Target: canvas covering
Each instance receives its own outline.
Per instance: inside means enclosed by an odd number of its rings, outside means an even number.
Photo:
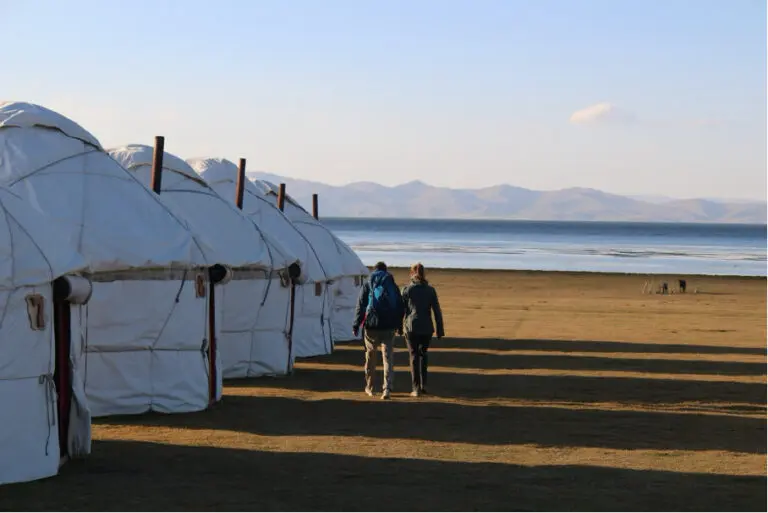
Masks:
[[[73,240],[78,251],[85,257],[92,274],[93,292],[88,305],[72,314],[84,320],[88,336],[78,368],[82,369],[89,405],[94,416],[137,413],[153,410],[170,413],[205,409],[209,403],[206,343],[199,330],[185,325],[190,316],[205,316],[208,296],[198,297],[193,286],[196,275],[213,262],[214,250],[198,236],[149,189],[108,155],[93,136],[73,121],[41,106],[18,102],[0,103],[0,182],[27,202],[74,229]]]
[[[297,257],[301,267],[301,274],[294,298],[294,318],[288,356],[291,367],[294,357],[304,355],[306,347],[326,346],[324,323],[328,316],[323,314],[329,304],[325,290],[326,273],[310,244],[285,216],[250,181],[245,180],[242,212],[260,228],[268,240],[275,240]],[[275,278],[269,288],[257,321],[257,327],[262,332],[258,344],[250,344],[241,336],[240,342],[222,348],[222,362],[228,362],[225,371],[225,377],[242,377],[264,374],[262,367],[273,355],[267,348],[277,347],[280,340],[285,340],[285,331],[289,329],[290,288],[285,280]],[[229,160],[217,158],[197,158],[186,160],[222,197],[234,202],[238,167]],[[321,294],[316,297],[316,283],[320,286]],[[236,315],[228,310],[226,315]]]
[[[87,262],[74,248],[66,229],[7,189],[0,186],[0,322],[0,408],[4,412],[0,428],[0,485],[44,478],[57,474],[60,462],[57,399],[58,392],[53,381],[55,366],[54,330],[52,319],[52,283],[58,277],[85,270]],[[70,457],[79,457],[89,453],[91,440],[90,417],[77,368],[72,368],[74,397],[66,443]],[[43,298],[44,329],[33,329],[27,308],[27,297],[38,295]],[[72,325],[73,340],[80,326]],[[76,351],[77,344],[72,343],[72,351]]]
[[[224,378],[285,374],[290,368],[287,335],[287,312],[285,294],[280,295],[279,273],[283,273],[298,259],[277,241],[266,237],[263,231],[237,208],[232,201],[225,200],[185,161],[165,151],[163,158],[163,171],[161,185],[161,195],[168,206],[216,248],[216,256],[218,263],[231,267],[233,278],[228,283],[216,286],[217,330],[218,353]],[[151,186],[151,168],[154,151],[152,147],[141,145],[131,145],[110,150],[110,154],[147,186]],[[197,316],[189,319],[190,325],[196,322]],[[269,291],[273,295],[267,302]],[[205,322],[199,328],[205,330]]]
[[[288,194],[285,203],[285,214],[315,249],[319,259],[327,271],[332,281],[328,287],[328,336],[331,349],[334,341],[353,340],[352,325],[361,277],[367,276],[368,270],[353,250],[329,229],[317,220]],[[255,184],[273,203],[277,201],[278,188],[274,183],[256,179]],[[324,353],[319,348],[308,348],[308,353],[296,356],[313,356]]]

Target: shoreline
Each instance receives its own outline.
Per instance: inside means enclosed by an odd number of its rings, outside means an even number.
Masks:
[[[605,276],[612,277],[629,277],[661,279],[665,278],[670,279],[687,278],[727,280],[759,280],[766,281],[768,276],[752,275],[731,275],[684,273],[648,273],[626,272],[594,271],[570,271],[548,270],[502,269],[472,268],[457,268],[431,267],[425,266],[428,274],[430,271],[444,273],[464,273],[493,274],[502,273],[510,275],[531,276],[543,276],[551,274],[560,276],[597,277]],[[410,268],[402,266],[388,266],[388,270],[406,274]],[[371,271],[374,266],[367,266]]]
[[[660,220],[656,221],[650,220],[586,220],[570,219],[566,220],[499,217],[438,217],[440,218],[415,216],[409,217],[387,217],[375,216],[371,217],[339,216],[328,216],[323,218],[324,221],[338,222],[353,221],[429,221],[462,222],[499,222],[545,224],[567,223],[576,224],[632,225],[669,225],[692,226],[717,226],[756,227],[767,228],[768,224],[764,222],[716,221],[670,221]]]

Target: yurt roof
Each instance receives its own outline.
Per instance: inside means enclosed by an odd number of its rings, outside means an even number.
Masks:
[[[319,257],[324,265],[334,269],[334,276],[354,276],[368,273],[368,270],[353,250],[340,239],[328,228],[310,214],[297,202],[292,198],[288,201],[288,195],[286,194],[285,214],[296,227],[300,231],[306,236],[317,250]],[[255,180],[254,183],[260,191],[276,204],[279,188],[275,184],[262,180]]]
[[[212,250],[195,236],[183,220],[173,214],[163,201],[106,153],[94,137],[72,120],[41,106],[19,102],[7,102],[0,105],[0,148],[4,149],[0,163],[0,184],[8,187],[18,196],[66,225],[77,227],[77,248],[86,258],[94,271],[151,267],[204,265],[209,263],[204,255]]]
[[[279,194],[279,185],[273,183],[267,180],[257,179],[252,181],[262,193],[266,195],[273,195],[276,199]],[[290,204],[304,212],[311,217],[311,214],[297,201],[286,191],[285,198],[286,204]]]
[[[187,221],[195,233],[204,239],[208,245],[214,248],[215,254],[208,257],[220,263],[236,267],[257,267],[267,270],[283,270],[296,261],[286,249],[265,238],[255,224],[230,201],[223,199],[187,162],[172,154],[164,151],[161,196],[168,207],[177,215]],[[110,155],[147,186],[151,186],[151,173],[154,150],[151,146],[135,144],[109,150]]]
[[[251,181],[246,180],[244,184],[243,211],[262,231],[267,238],[284,247],[299,260],[302,270],[302,280],[313,282],[326,281],[331,278],[317,256],[314,249],[300,232],[294,226],[287,217],[262,194]],[[215,158],[196,158],[187,160],[188,164],[205,179],[207,183],[224,198],[230,200],[234,204],[236,183],[238,171],[237,166],[227,159]]]
[[[69,137],[81,141],[97,148],[102,147],[96,138],[82,127],[68,118],[44,107],[30,103],[5,101],[0,103],[0,128],[8,127],[25,128],[42,127],[57,130]]]
[[[85,269],[87,265],[85,258],[76,251],[72,232],[52,218],[4,187],[0,187],[0,290],[10,290],[24,286],[36,286],[51,282],[57,278],[68,273]]]

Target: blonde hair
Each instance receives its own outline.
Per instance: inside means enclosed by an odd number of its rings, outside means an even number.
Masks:
[[[424,266],[419,261],[410,267],[410,271],[411,277],[416,278],[421,281],[426,282]]]

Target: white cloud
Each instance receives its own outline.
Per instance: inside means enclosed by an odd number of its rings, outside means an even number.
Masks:
[[[634,121],[634,116],[610,103],[606,102],[601,102],[576,111],[571,115],[569,121],[574,124],[620,123],[626,123]]]

